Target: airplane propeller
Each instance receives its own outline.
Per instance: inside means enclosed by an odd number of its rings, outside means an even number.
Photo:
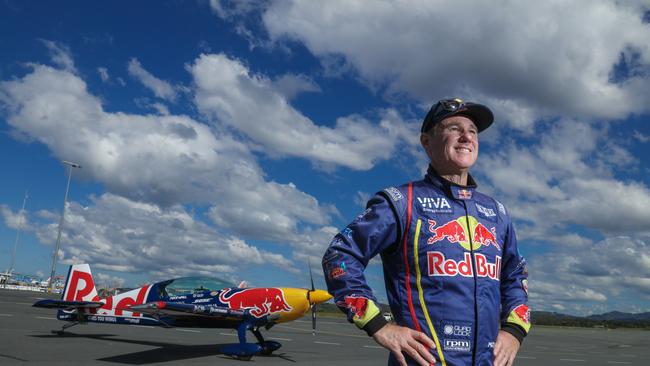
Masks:
[[[311,289],[307,291],[307,299],[310,304],[311,308],[312,326],[312,334],[315,335],[316,327],[316,317],[317,305],[324,302],[328,301],[332,297],[327,291],[321,290],[316,290],[314,284],[312,271],[310,262],[308,262],[309,268]]]

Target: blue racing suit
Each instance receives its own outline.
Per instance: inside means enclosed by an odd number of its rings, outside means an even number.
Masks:
[[[493,198],[477,192],[473,178],[468,176],[468,186],[460,186],[443,179],[430,167],[424,179],[378,192],[367,204],[367,209],[333,239],[323,258],[323,267],[329,292],[333,294],[337,305],[348,314],[348,320],[372,335],[387,323],[365,278],[364,270],[373,256],[381,255],[388,301],[396,323],[426,333],[435,343],[436,349],[430,351],[441,365],[492,365],[494,347],[499,329],[509,332],[521,342],[530,328],[529,313],[527,305],[527,269],[525,261],[518,251],[515,233],[511,220],[504,206]],[[392,353],[388,365],[398,365]],[[416,364],[406,354],[409,364]]]

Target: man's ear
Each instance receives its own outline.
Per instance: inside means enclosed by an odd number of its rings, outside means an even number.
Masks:
[[[420,136],[420,140],[422,147],[426,149],[427,146],[429,142],[429,139],[431,139],[431,137],[429,134],[425,133],[421,133]]]

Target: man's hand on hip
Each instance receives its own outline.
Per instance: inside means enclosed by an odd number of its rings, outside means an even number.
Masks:
[[[502,330],[500,330],[498,334],[494,350],[494,366],[509,366],[513,365],[514,360],[520,346],[520,342],[511,334]]]
[[[406,360],[403,353],[407,354],[420,365],[427,366],[436,362],[430,350],[435,348],[434,342],[424,333],[408,328],[389,323],[383,327],[373,335],[374,340],[379,344],[392,352],[398,361],[403,366],[407,366]]]

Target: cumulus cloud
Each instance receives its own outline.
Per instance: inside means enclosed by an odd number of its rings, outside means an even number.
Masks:
[[[71,201],[66,212],[66,228],[62,241],[63,262],[67,264],[80,263],[93,263],[95,268],[123,272],[152,272],[161,279],[192,274],[234,276],[241,266],[268,264],[287,270],[295,270],[292,263],[281,255],[259,249],[234,236],[225,234],[196,219],[180,205],[164,208],[153,204],[135,201],[108,193],[98,197],[91,197],[91,204],[86,207]],[[57,222],[50,222],[39,227],[37,234],[42,243],[51,243],[55,242]]]
[[[354,169],[366,170],[372,168],[376,162],[390,158],[393,154],[397,145],[404,142],[402,137],[406,135],[415,135],[415,125],[404,122],[397,112],[391,110],[384,113],[378,125],[358,115],[354,115],[338,118],[334,128],[318,125],[292,107],[284,96],[272,87],[272,82],[264,76],[252,74],[242,62],[220,55],[201,55],[189,68],[194,78],[196,86],[195,102],[201,111],[209,118],[224,123],[246,135],[255,142],[264,146],[266,152],[283,156],[294,156],[308,159],[324,167],[344,166]]]
[[[12,229],[20,229],[22,230],[29,229],[30,224],[29,224],[27,215],[27,211],[20,210],[17,212],[13,212],[10,207],[4,204],[0,204],[0,214],[3,218],[6,226]]]
[[[273,88],[287,100],[291,100],[297,95],[304,92],[320,92],[321,90],[319,86],[310,78],[304,75],[289,74],[285,74],[273,81]]]
[[[343,57],[343,63],[352,66],[363,82],[375,89],[386,90],[387,94],[406,93],[424,102],[457,95],[491,102],[500,118],[507,118],[512,126],[524,130],[539,117],[560,115],[593,118],[618,119],[632,113],[647,113],[650,91],[647,87],[650,62],[650,27],[643,20],[645,8],[640,2],[596,1],[522,3],[503,0],[495,2],[459,1],[441,6],[435,2],[423,0],[406,4],[402,2],[382,2],[369,6],[363,1],[340,0],[320,2],[288,1],[274,2],[263,11],[263,21],[271,39],[279,43],[286,39],[300,41],[315,55],[326,62],[332,58]],[[622,65],[621,60],[634,60]]]
[[[650,257],[646,240],[627,236],[615,236],[595,243],[571,247],[557,246],[553,251],[530,257],[530,296],[534,308],[542,309],[557,308],[575,313],[583,313],[585,305],[594,302],[607,303],[609,309],[615,308],[621,311],[648,311],[641,306],[650,299],[647,295],[650,290]],[[638,294],[647,294],[641,299]],[[627,299],[636,299],[629,304]]]
[[[633,234],[642,234],[650,232],[647,224],[650,220],[650,189],[642,182],[617,179],[618,169],[626,165],[633,167],[640,165],[636,158],[621,159],[617,164],[611,163],[611,154],[603,154],[603,147],[609,146],[608,151],[618,151],[621,156],[630,156],[625,141],[619,141],[609,134],[606,124],[598,126],[580,121],[567,119],[559,121],[546,132],[539,135],[539,140],[524,147],[519,146],[513,141],[502,143],[496,152],[481,155],[477,168],[492,191],[505,202],[517,202],[510,209],[514,216],[524,222],[523,238],[544,239],[558,236],[557,232],[564,232],[572,225],[579,225],[596,230],[604,235]]]
[[[140,62],[136,58],[132,58],[128,64],[128,70],[129,74],[149,89],[159,98],[170,101],[174,101],[177,97],[177,92],[169,82],[159,79],[143,68]]]
[[[20,79],[0,83],[0,101],[7,112],[7,122],[14,130],[47,146],[57,158],[77,161],[84,167],[78,174],[87,179],[103,183],[108,191],[115,196],[167,210],[177,206],[194,202],[207,205],[210,217],[225,236],[224,245],[234,248],[248,248],[248,244],[238,238],[262,238],[295,246],[297,256],[313,253],[312,244],[301,246],[306,238],[319,232],[321,227],[329,222],[329,216],[336,211],[332,206],[322,205],[313,197],[301,191],[293,184],[268,181],[249,148],[225,131],[218,132],[204,124],[182,115],[139,115],[104,111],[99,99],[88,92],[85,82],[79,77],[69,72],[42,65],[33,65],[33,71]],[[72,246],[77,252],[67,251],[65,258],[74,258],[99,260],[105,252],[101,249],[114,239],[106,238],[89,252],[94,258],[86,258],[81,244]],[[132,264],[124,263],[110,264],[111,258],[104,257],[105,268],[128,270],[134,268]],[[39,217],[56,222],[58,216],[40,211]],[[91,234],[78,236],[92,243]],[[315,243],[321,250],[327,241]],[[65,240],[75,240],[75,233]],[[84,221],[84,226],[93,226]],[[95,204],[105,204],[100,200]]]

